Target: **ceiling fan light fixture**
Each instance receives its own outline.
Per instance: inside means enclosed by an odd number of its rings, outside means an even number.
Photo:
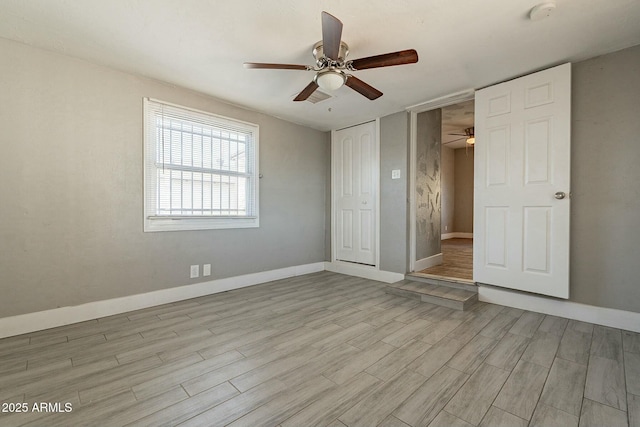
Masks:
[[[328,70],[320,72],[316,75],[314,79],[320,88],[327,91],[333,91],[338,89],[343,86],[346,80],[346,76],[343,72],[333,69]]]
[[[465,132],[467,136],[466,143],[468,145],[474,145],[475,143],[475,131],[474,127],[470,127],[465,129]]]

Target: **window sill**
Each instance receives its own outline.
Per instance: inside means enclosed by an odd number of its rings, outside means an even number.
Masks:
[[[259,217],[235,217],[231,218],[207,217],[174,217],[170,218],[156,217],[147,217],[144,222],[144,232],[182,231],[225,229],[259,228]]]

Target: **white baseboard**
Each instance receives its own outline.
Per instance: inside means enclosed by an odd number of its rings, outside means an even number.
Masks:
[[[9,317],[0,318],[0,338],[8,337],[80,322],[150,307],[193,298],[301,275],[322,271],[328,271],[390,283],[405,279],[403,274],[379,270],[373,267],[368,267],[337,261],[339,262],[321,262],[220,279],[118,298]],[[521,292],[479,285],[479,301],[503,305],[582,321],[636,332],[640,332],[640,313],[594,306],[528,294]]]
[[[418,272],[427,268],[439,265],[443,263],[443,257],[442,253],[418,260],[414,263],[414,271]]]
[[[325,270],[338,273],[343,274],[389,283],[394,283],[404,279],[404,274],[380,270],[375,268],[347,262],[336,261],[332,262],[325,262]]]
[[[453,232],[451,233],[445,233],[441,235],[441,240],[445,240],[455,238],[464,238],[473,239],[473,233]]]
[[[319,262],[310,264],[296,266],[238,276],[155,291],[147,293],[87,303],[82,305],[65,307],[4,318],[0,318],[0,338],[7,337],[80,322],[145,308],[203,296],[291,277],[317,272],[325,270],[325,262]]]
[[[486,302],[508,306],[571,319],[637,332],[640,332],[640,313],[583,304],[564,300],[560,300],[504,289],[480,285],[478,288],[479,300]]]

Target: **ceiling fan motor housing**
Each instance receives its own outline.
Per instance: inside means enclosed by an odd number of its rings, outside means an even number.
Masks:
[[[341,70],[331,67],[326,69],[318,72],[314,77],[313,81],[321,88],[327,91],[332,91],[336,90],[341,87],[345,83],[347,79],[347,75]]]
[[[333,61],[324,55],[323,45],[323,41],[318,41],[320,42],[315,43],[313,47],[312,53],[318,67],[322,67],[328,65],[327,62]],[[347,44],[341,41],[340,46],[338,57],[335,61],[339,63],[343,63],[346,59],[349,52],[349,48]]]

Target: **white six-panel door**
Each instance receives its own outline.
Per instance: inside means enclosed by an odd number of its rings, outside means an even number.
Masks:
[[[474,263],[473,278],[477,282],[568,299],[569,293],[570,130],[571,67],[569,63],[483,89],[475,93],[475,126]]]
[[[334,213],[335,233],[335,255],[337,260],[370,265],[376,265],[376,180],[375,167],[376,153],[375,149],[376,133],[376,126],[374,121],[356,126],[335,131],[333,137],[333,190],[335,205]]]

